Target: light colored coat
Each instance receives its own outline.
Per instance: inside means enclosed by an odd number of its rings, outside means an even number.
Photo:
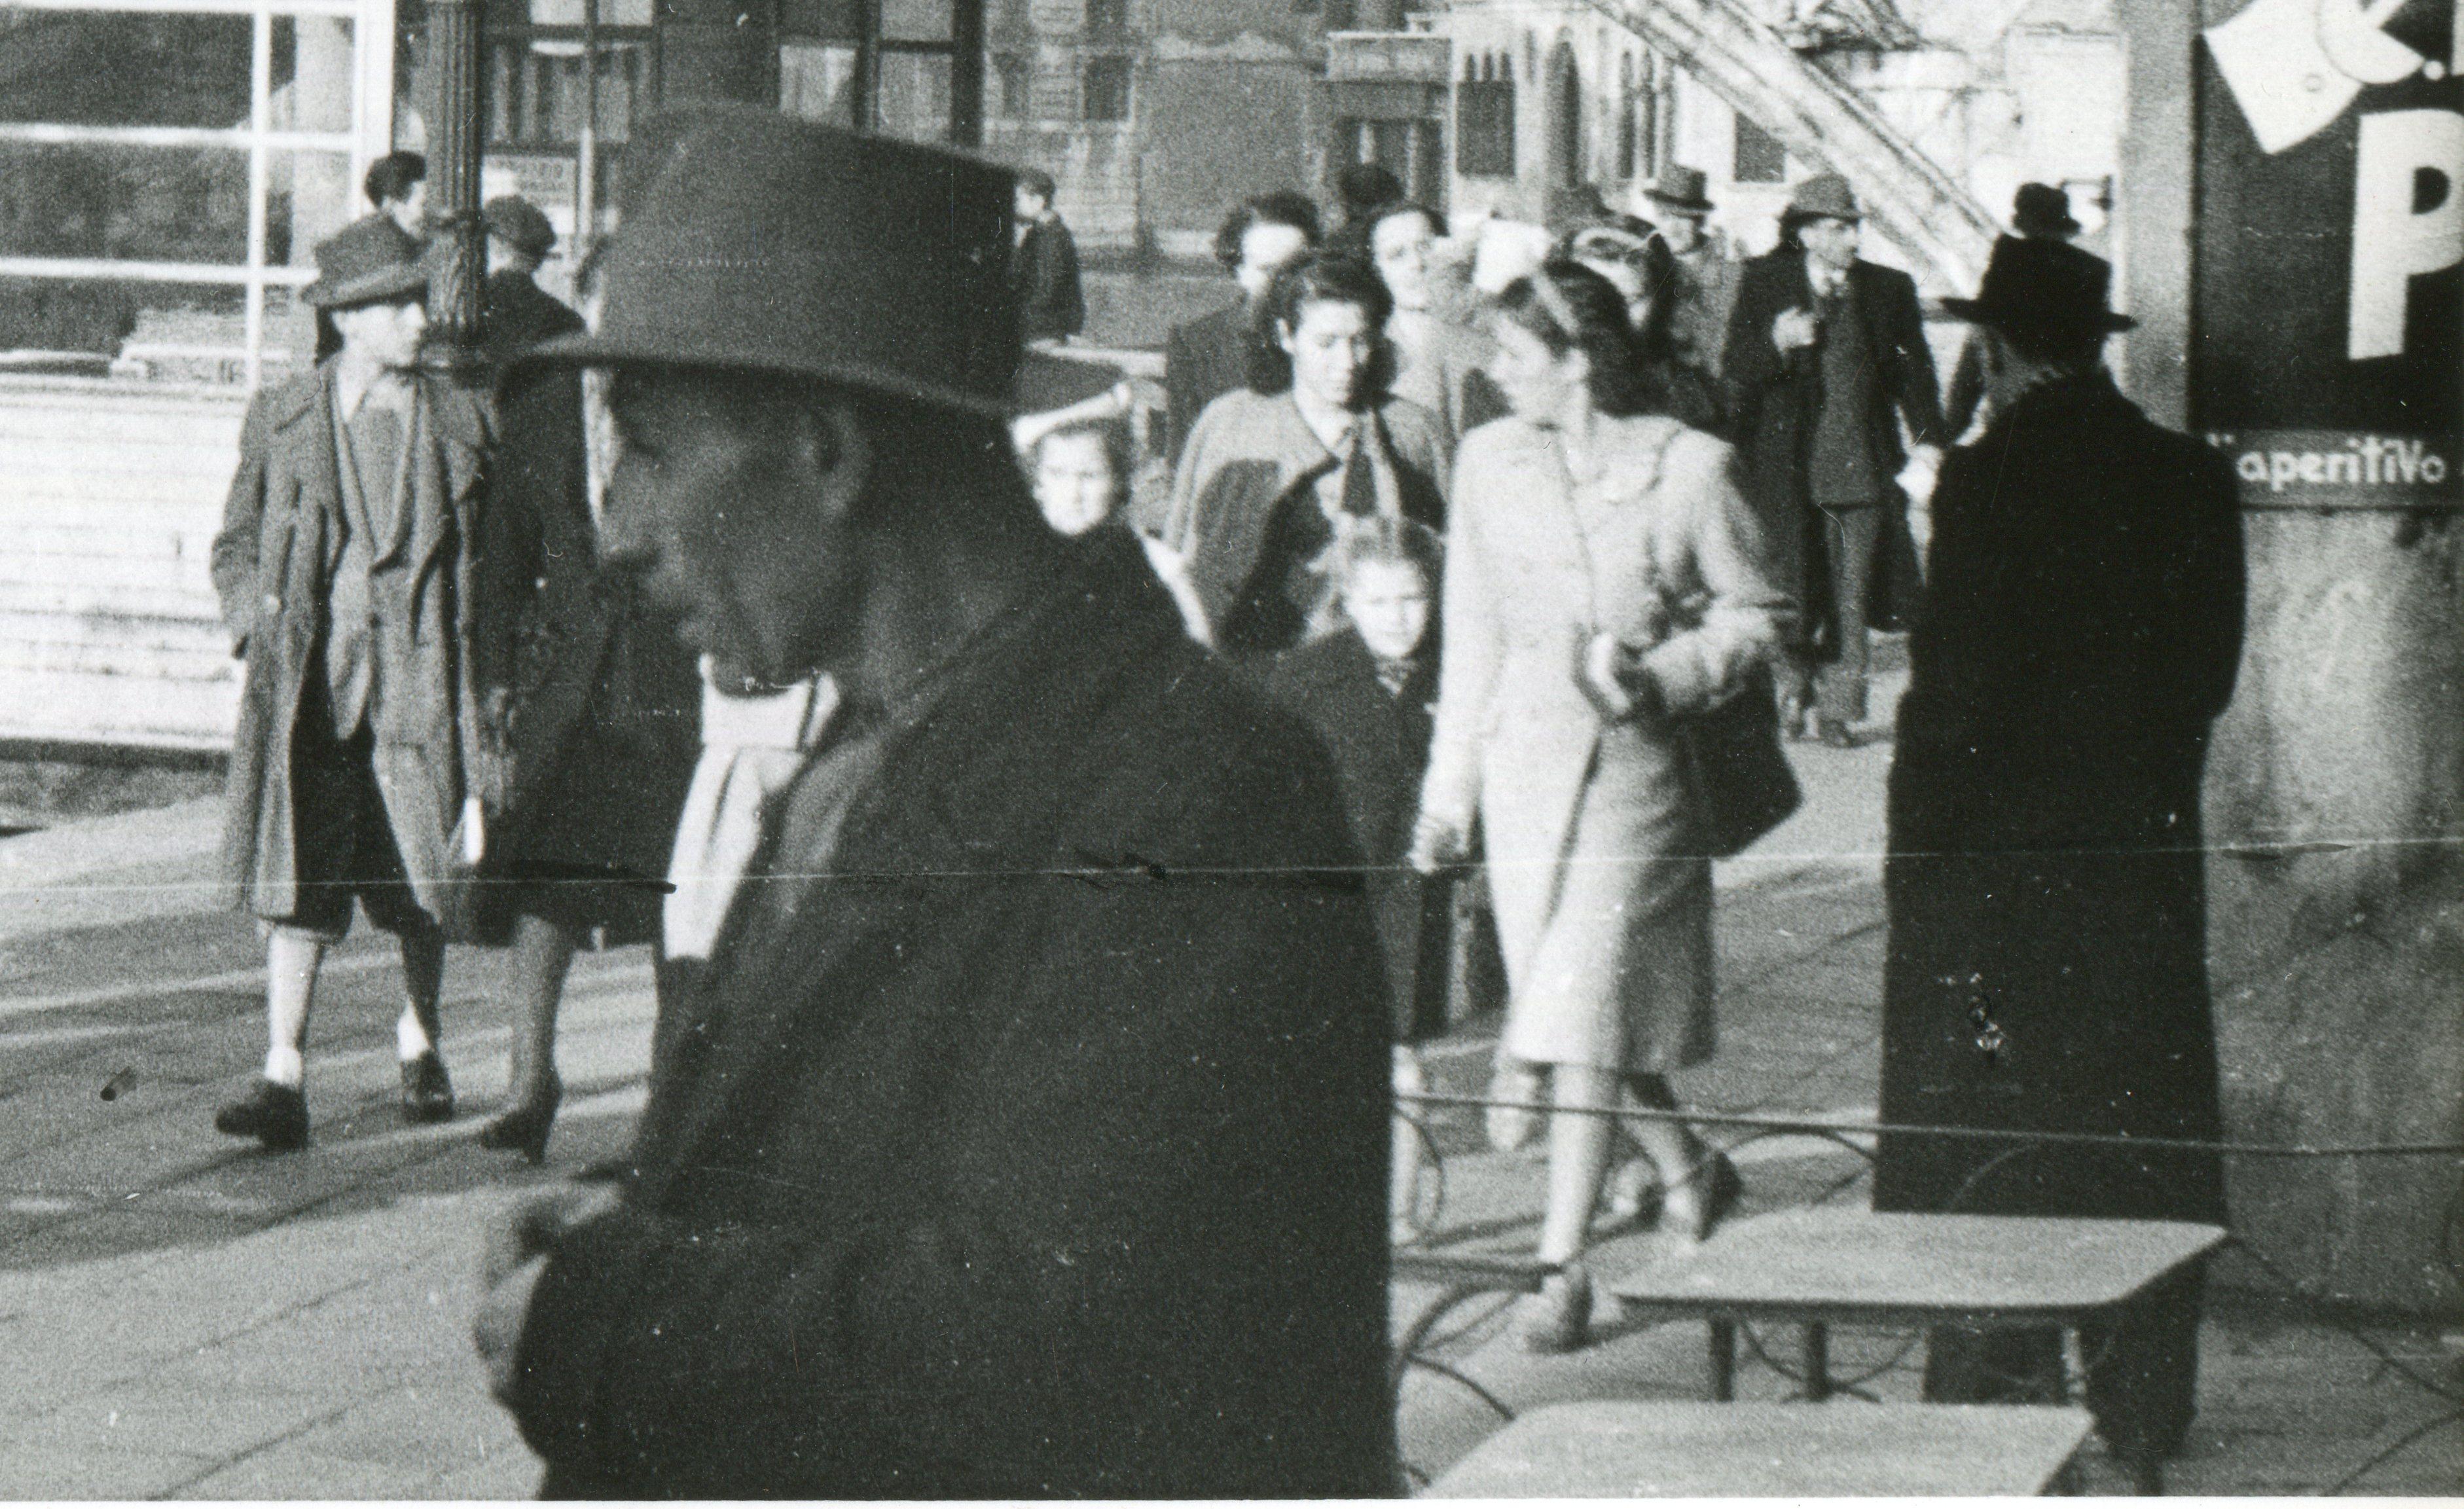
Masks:
[[[240,458],[212,551],[212,576],[235,651],[248,664],[228,782],[222,876],[234,903],[265,920],[288,920],[299,910],[299,872],[291,748],[342,540],[341,481],[334,432],[333,366],[331,361],[257,396],[243,425]],[[492,427],[477,399],[436,379],[421,376],[407,433],[410,518],[405,556],[410,575],[409,673],[385,684],[372,709],[378,781],[414,894],[423,909],[453,928],[460,918],[451,840],[465,799],[495,757],[481,750],[469,677],[473,603],[473,556]]]
[[[1422,811],[1467,829],[1479,818],[1512,993],[1507,1049],[1529,1060],[1653,1072],[1697,1061],[1710,1051],[1709,865],[1691,834],[1694,799],[1675,738],[1663,721],[1637,719],[1607,724],[1578,680],[1586,647],[1600,631],[1644,652],[1640,664],[1669,717],[1700,712],[1732,692],[1776,640],[1789,600],[1772,583],[1754,520],[1735,488],[1727,446],[1663,417],[1596,418],[1583,477],[1574,477],[1555,433],[1510,418],[1476,430],[1461,447],[1443,592],[1442,677]]]

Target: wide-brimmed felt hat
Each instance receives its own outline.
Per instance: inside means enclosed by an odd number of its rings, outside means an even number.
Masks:
[[[481,219],[488,233],[495,235],[518,252],[531,257],[544,257],[558,240],[557,233],[545,214],[531,202],[517,195],[504,195],[488,201],[481,211]]]
[[[2111,265],[2101,257],[2061,241],[2004,236],[1996,240],[1976,299],[1944,299],[1943,307],[1959,319],[1997,328],[2026,332],[2074,333],[2091,331],[2109,333],[2134,328],[2136,322],[2108,308]]]
[[[2079,232],[2081,225],[2071,212],[2069,197],[2060,188],[2034,182],[2020,185],[2014,196],[2012,225],[2022,236],[2068,235]]]
[[[1708,214],[1717,208],[1706,197],[1707,177],[1701,169],[1681,166],[1671,166],[1644,188],[1643,192],[1654,203],[1670,210],[1690,214]]]
[[[772,111],[714,105],[654,121],[629,147],[621,227],[607,243],[599,275],[604,302],[598,330],[544,344],[522,359],[528,363],[693,366],[806,376],[1001,417],[1019,411],[1014,386],[1043,356],[1023,352],[1007,270],[1013,240],[1013,171],[957,153],[805,122]]]
[[[421,260],[422,246],[386,215],[371,215],[352,223],[314,248],[319,277],[300,291],[301,300],[312,306],[331,310],[382,301],[395,301],[413,294],[426,295],[429,275]]]
[[[1808,178],[1796,186],[1781,217],[1783,225],[1817,218],[1831,218],[1859,223],[1864,216],[1847,178],[1837,174],[1821,174]]]

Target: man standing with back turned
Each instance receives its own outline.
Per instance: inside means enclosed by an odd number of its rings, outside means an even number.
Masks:
[[[775,692],[737,734],[783,756],[738,768],[771,791],[704,973],[662,1025],[644,1118],[621,1194],[546,1196],[493,1232],[476,1340],[555,1496],[739,1498],[1354,1497],[1393,1491],[1385,1298],[1386,1024],[1375,944],[1332,774],[1308,734],[1249,698],[1192,642],[1136,544],[1120,530],[1066,539],[1045,526],[1015,461],[1003,422],[1021,354],[1005,279],[1013,185],[988,164],[757,112],[688,116],[607,248],[604,323],[543,357],[609,366],[624,452],[607,498],[605,559],[675,610],[692,646]]]
[[[1939,479],[1927,599],[1911,639],[1911,684],[1900,710],[1889,792],[1888,921],[1880,1116],[1888,1124],[2199,1141],[2220,1137],[2219,1085],[2206,969],[2200,791],[2209,730],[2232,696],[2241,641],[2245,579],[2234,477],[2211,448],[2152,424],[2116,389],[2098,359],[2106,335],[2132,322],[2106,310],[2107,264],[2060,241],[2011,239],[1997,244],[1978,299],[1945,303],[1980,326],[1993,419],[1979,440],[1951,454]],[[1896,1133],[1882,1138],[1875,1180],[1876,1209],[2224,1223],[2223,1168],[2212,1153]],[[2087,1402],[2109,1447],[2147,1483],[2182,1443],[2195,1401],[2199,1276],[2166,1280],[2116,1324],[2083,1329]],[[1924,1382],[1928,1398],[1952,1402],[2054,1402],[2063,1397],[2058,1331],[1969,1332],[1934,1330]]]

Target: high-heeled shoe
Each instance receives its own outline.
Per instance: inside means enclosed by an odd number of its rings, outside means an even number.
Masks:
[[[552,1075],[539,1091],[490,1121],[481,1129],[476,1140],[483,1148],[518,1152],[527,1164],[537,1165],[543,1163],[545,1149],[561,1098],[561,1081]]]
[[[1683,1242],[1700,1243],[1736,1207],[1743,1195],[1742,1180],[1726,1153],[1714,1152],[1696,1160],[1692,1175],[1662,1193],[1662,1228]]]
[[[1593,1289],[1587,1271],[1577,1262],[1569,1262],[1546,1280],[1540,1292],[1528,1304],[1527,1319],[1520,1335],[1525,1351],[1545,1355],[1564,1354],[1588,1345]]]
[[[452,1119],[455,1100],[450,1078],[437,1052],[431,1048],[415,1058],[401,1061],[401,1115],[407,1125],[436,1124]]]
[[[1601,1209],[1592,1224],[1592,1234],[1596,1236],[1610,1235],[1656,1224],[1661,1217],[1663,1196],[1656,1166],[1644,1156],[1638,1155],[1625,1160],[1611,1174],[1603,1193]]]

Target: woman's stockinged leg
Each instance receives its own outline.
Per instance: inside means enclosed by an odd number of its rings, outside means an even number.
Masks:
[[[573,930],[558,922],[525,913],[516,919],[512,943],[506,954],[504,989],[513,1027],[509,1070],[509,1101],[524,1105],[542,1097],[548,1084],[556,1078],[554,1051],[557,1015],[569,968],[580,941]]]
[[[1607,1115],[1576,1114],[1579,1110],[1605,1111],[1614,1109],[1617,1076],[1612,1072],[1575,1065],[1556,1065],[1551,1070],[1554,1106],[1562,1108],[1550,1116],[1549,1193],[1537,1254],[1545,1262],[1565,1263],[1579,1256],[1585,1245],[1590,1219],[1607,1171],[1615,1135],[1615,1121]]]

